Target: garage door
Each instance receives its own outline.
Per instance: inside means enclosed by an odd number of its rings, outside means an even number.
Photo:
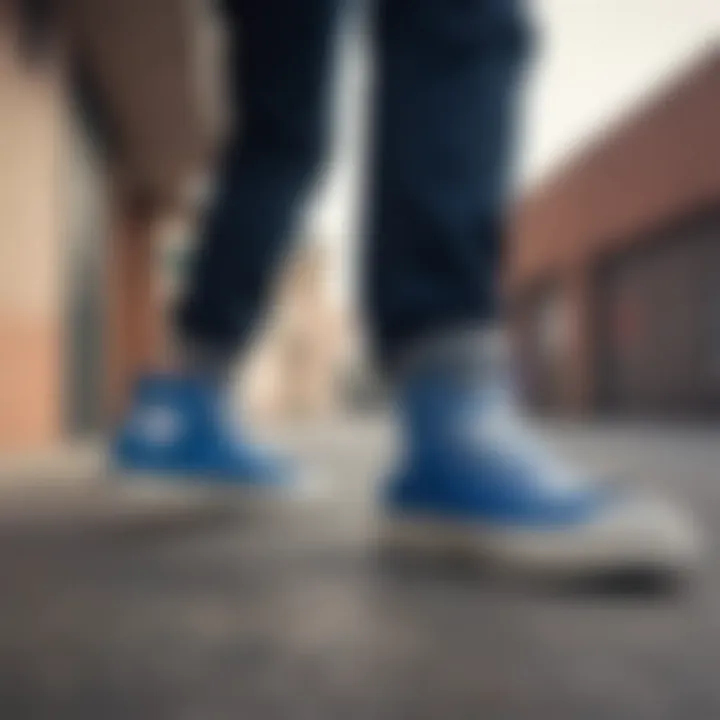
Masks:
[[[601,396],[606,409],[616,412],[647,415],[700,415],[720,412],[720,212],[715,212],[657,235],[641,245],[643,249],[615,259],[603,268],[599,280],[601,319],[600,366],[602,370]]]

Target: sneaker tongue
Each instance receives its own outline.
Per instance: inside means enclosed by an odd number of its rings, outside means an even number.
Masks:
[[[491,454],[500,462],[517,468],[519,477],[526,478],[539,492],[563,495],[572,494],[586,490],[586,484],[581,474],[567,464],[560,461],[541,440],[523,418],[510,392],[495,391],[478,395],[468,404],[467,411],[459,417],[457,430],[465,452]]]
[[[437,428],[437,413],[449,412],[441,422],[446,422],[451,435],[446,439],[462,453],[481,453],[517,470],[516,476],[533,485],[533,490],[541,494],[568,495],[586,491],[586,485],[581,474],[556,459],[524,420],[516,398],[508,338],[501,330],[486,330],[445,336],[418,346],[406,356],[402,369],[404,380],[421,393],[430,389],[431,399],[435,390],[444,402],[429,402],[422,415],[426,427]]]

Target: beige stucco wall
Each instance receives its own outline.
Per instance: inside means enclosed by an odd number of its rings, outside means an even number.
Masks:
[[[0,185],[0,451],[52,443],[60,433],[61,353],[60,327],[62,308],[63,181],[62,177],[65,117],[62,70],[59,61],[51,58],[32,64],[18,53],[17,34],[11,15],[5,10],[0,22]]]
[[[240,371],[238,393],[251,420],[260,424],[315,418],[328,415],[337,409],[338,401],[336,383],[345,363],[349,329],[341,308],[330,291],[330,260],[325,247],[316,242],[309,242],[300,247],[282,273],[272,310],[267,317],[267,325],[260,328],[255,346]]]

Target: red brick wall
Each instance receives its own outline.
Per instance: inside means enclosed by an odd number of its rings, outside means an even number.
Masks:
[[[522,201],[518,209],[510,247],[509,279],[511,288],[520,290],[545,275],[587,263],[596,253],[612,251],[628,245],[673,218],[720,200],[720,49],[715,49],[689,72],[584,152],[576,156]]]

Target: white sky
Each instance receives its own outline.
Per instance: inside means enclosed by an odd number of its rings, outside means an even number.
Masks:
[[[522,185],[530,184],[554,165],[560,158],[628,110],[645,95],[659,87],[711,44],[720,42],[720,0],[530,0],[539,34],[538,52],[529,80],[521,139],[518,174]],[[357,171],[362,154],[359,141],[362,136],[367,73],[361,39],[350,35],[343,57],[338,108],[337,150],[334,165],[311,222],[331,244],[338,242],[346,246],[353,235],[357,217]],[[348,272],[336,274],[340,285],[347,286]],[[343,267],[349,268],[348,253],[343,251]]]
[[[720,0],[533,0],[537,24],[542,31],[540,52],[529,88],[521,171],[524,178],[533,179],[544,172],[575,144],[588,137],[631,106],[646,93],[659,86],[713,41],[720,42]]]

